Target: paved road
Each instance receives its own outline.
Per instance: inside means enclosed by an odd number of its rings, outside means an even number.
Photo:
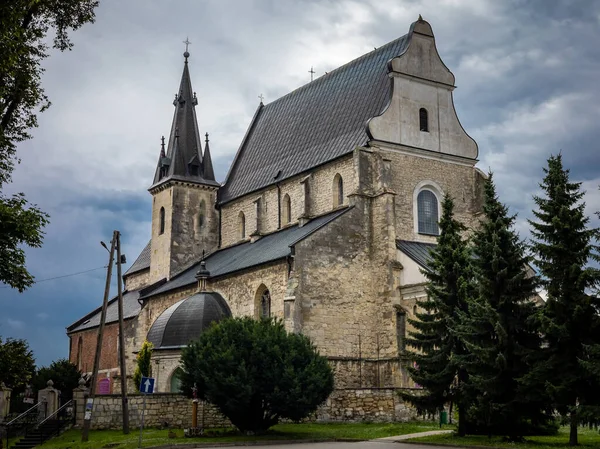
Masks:
[[[352,449],[434,449],[437,447],[428,445],[404,444],[395,442],[371,440],[372,441],[358,442],[342,442],[320,443],[309,443],[293,444],[275,445],[251,446],[252,449],[341,449],[345,448]]]

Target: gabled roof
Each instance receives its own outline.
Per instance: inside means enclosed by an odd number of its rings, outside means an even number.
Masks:
[[[219,186],[215,179],[210,156],[203,161],[201,139],[199,134],[195,107],[197,103],[197,98],[192,88],[188,65],[189,55],[186,51],[184,67],[179,89],[173,102],[175,109],[171,130],[168,142],[166,155],[162,147],[160,154],[153,182],[152,188],[169,180],[177,180]],[[193,170],[190,165],[196,165],[199,169]],[[210,164],[210,167],[204,167],[204,164]],[[197,164],[189,164],[195,160]]]
[[[222,276],[285,258],[291,255],[291,247],[298,242],[345,213],[350,208],[345,208],[316,218],[301,227],[297,225],[289,227],[274,233],[266,235],[253,243],[247,242],[219,250],[207,256],[205,260],[206,268],[210,273],[210,278]],[[146,294],[143,299],[172,290],[198,283],[195,276],[200,267],[200,261],[156,289]]]
[[[102,307],[101,306],[96,309],[67,327],[67,333],[76,332],[93,328],[99,326],[101,317],[101,311]],[[140,296],[139,291],[127,291],[123,293],[123,318],[126,319],[132,318],[138,315],[141,309],[141,304],[137,301]],[[113,323],[118,321],[118,297],[116,296],[109,301],[107,309],[105,324]]]
[[[438,245],[427,243],[420,242],[401,240],[396,240],[396,247],[419,265],[426,270],[430,270],[428,263],[431,257],[430,254],[430,250],[436,247]]]
[[[356,147],[365,145],[368,141],[366,126],[369,119],[382,113],[391,99],[391,81],[388,75],[388,61],[405,52],[410,41],[411,32],[303,86],[273,102],[259,107],[234,160],[224,185],[219,192],[219,200],[221,204],[303,172],[352,152]]]
[[[150,240],[146,246],[143,249],[137,258],[134,262],[124,274],[124,276],[132,274],[141,271],[150,267],[151,255],[151,241]]]

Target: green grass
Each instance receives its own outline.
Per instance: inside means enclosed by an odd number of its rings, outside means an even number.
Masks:
[[[569,427],[561,427],[557,435],[547,436],[536,436],[526,437],[526,442],[522,443],[512,443],[503,441],[502,437],[493,437],[490,439],[486,436],[468,436],[461,438],[452,434],[438,435],[411,439],[410,442],[419,443],[425,442],[439,445],[462,446],[476,446],[500,448],[523,449],[554,449],[567,448],[569,439]],[[597,430],[590,430],[586,428],[579,428],[578,434],[580,447],[588,448],[600,448],[600,435]]]
[[[174,439],[168,439],[168,430],[144,429],[143,447],[149,447],[169,444],[202,443],[225,443],[267,440],[317,440],[321,441],[346,440],[353,440],[357,441],[439,429],[437,424],[429,422],[410,422],[408,423],[344,423],[322,424],[313,423],[301,424],[280,424],[272,428],[265,435],[251,436],[243,435],[230,429],[208,429],[206,435],[198,438],[183,438],[183,430],[174,430],[178,437]],[[59,436],[43,444],[39,449],[78,449],[105,448],[128,449],[137,448],[139,433],[139,429],[131,429],[131,434],[123,435],[121,431],[92,431],[88,442],[81,443],[81,430],[70,430]],[[443,426],[448,429],[453,427]]]

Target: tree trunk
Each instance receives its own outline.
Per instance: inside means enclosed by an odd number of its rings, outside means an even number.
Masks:
[[[578,445],[578,441],[577,428],[578,425],[577,420],[577,416],[576,411],[572,411],[570,415],[570,433],[569,444],[570,446],[574,446]]]
[[[463,406],[457,405],[458,409],[458,437],[462,437],[466,436],[467,428],[466,414],[467,414],[465,409]]]

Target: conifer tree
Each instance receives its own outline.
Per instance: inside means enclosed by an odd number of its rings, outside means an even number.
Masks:
[[[467,228],[454,218],[454,204],[452,198],[446,195],[442,205],[443,213],[439,223],[440,233],[437,246],[431,251],[430,270],[422,272],[428,278],[427,299],[416,301],[421,313],[417,313],[416,318],[408,321],[414,328],[405,342],[415,350],[407,352],[407,359],[415,365],[408,368],[412,380],[424,388],[423,394],[415,393],[404,393],[403,398],[423,410],[433,412],[441,409],[445,403],[451,402],[457,405],[459,414],[458,432],[460,436],[465,436],[467,425],[465,399],[463,393],[463,385],[467,378],[466,371],[457,364],[457,356],[466,354],[464,345],[453,332],[459,311],[466,312],[468,297],[472,292],[471,282],[472,274],[471,263],[467,244],[460,235]]]
[[[473,234],[473,256],[474,276],[477,287],[477,296],[470,302],[467,314],[462,314],[459,329],[469,355],[463,358],[469,374],[469,384],[474,396],[470,417],[480,429],[487,429],[488,433],[504,434],[512,440],[518,440],[527,432],[527,422],[540,423],[545,419],[544,402],[526,398],[526,394],[519,381],[529,370],[526,360],[540,349],[541,339],[532,322],[537,306],[532,300],[536,294],[536,277],[527,271],[529,259],[525,254],[525,248],[513,228],[515,217],[510,215],[506,206],[499,202],[491,173],[485,183],[484,217],[480,227]]]
[[[600,317],[600,302],[597,289],[600,285],[600,270],[589,265],[591,261],[599,261],[597,241],[600,234],[600,230],[589,227],[589,217],[585,217],[585,204],[581,201],[584,194],[580,189],[581,184],[569,181],[569,171],[563,167],[561,154],[548,158],[548,167],[544,169],[545,176],[540,186],[545,196],[534,196],[537,210],[532,211],[536,219],[531,221],[534,253],[548,296],[546,304],[539,313],[539,322],[545,341],[542,357],[528,380],[530,384],[544,382],[557,410],[570,420],[570,445],[578,445],[577,430],[578,423],[597,420],[600,403]]]

